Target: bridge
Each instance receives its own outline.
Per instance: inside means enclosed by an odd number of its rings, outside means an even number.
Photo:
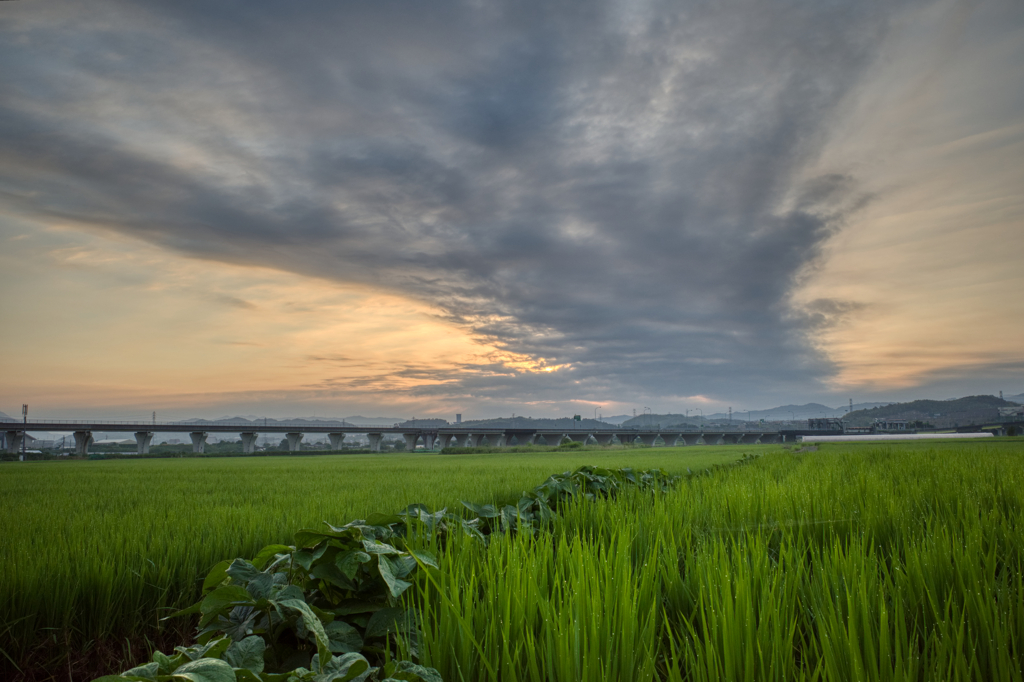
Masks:
[[[7,451],[14,454],[19,451],[26,433],[32,431],[73,433],[76,455],[87,455],[95,432],[121,432],[134,434],[138,454],[148,454],[153,437],[158,432],[189,433],[194,453],[203,453],[210,433],[238,434],[245,454],[255,453],[258,435],[274,433],[284,434],[290,452],[299,452],[305,434],[327,434],[333,450],[339,450],[346,434],[366,434],[372,451],[379,452],[385,435],[400,435],[411,452],[421,442],[428,451],[453,445],[459,447],[502,447],[531,444],[558,445],[567,438],[574,442],[586,443],[592,439],[599,445],[639,443],[653,447],[659,439],[664,446],[776,443],[785,438],[779,431],[697,430],[646,428],[569,429],[479,428],[452,426],[414,427],[397,424],[391,427],[358,426],[341,422],[313,422],[260,424],[256,422],[175,422],[171,423],[107,421],[31,420],[21,422],[11,421],[0,424]]]

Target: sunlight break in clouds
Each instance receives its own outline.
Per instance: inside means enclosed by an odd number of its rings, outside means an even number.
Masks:
[[[533,359],[488,346],[438,317],[437,311],[419,303],[357,287],[349,287],[264,268],[225,265],[188,259],[115,235],[89,235],[65,228],[52,228],[8,236],[0,263],[7,272],[18,272],[21,286],[7,291],[12,314],[31,316],[31,306],[45,305],[54,314],[39,317],[5,345],[10,357],[22,359],[7,370],[4,388],[37,404],[69,409],[88,403],[125,409],[141,400],[142,415],[152,408],[228,402],[257,405],[263,392],[297,406],[326,403],[333,397],[351,405],[381,404],[378,394],[385,391],[389,398],[380,408],[411,409],[419,403],[409,395],[418,386],[449,381],[467,371],[514,373],[557,370]],[[97,293],[103,294],[103,305],[94,304]]]

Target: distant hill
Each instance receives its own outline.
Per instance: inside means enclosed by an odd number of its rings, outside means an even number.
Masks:
[[[1008,396],[1005,397],[1005,400],[1014,402],[1018,404],[1024,404],[1024,393],[1016,395]]]
[[[786,405],[762,410],[740,411],[733,410],[732,419],[733,424],[756,422],[763,419],[767,422],[780,422],[799,421],[819,417],[844,417],[848,412],[848,406],[832,407],[817,403],[810,403],[801,405]],[[696,427],[703,424],[726,422],[729,418],[728,412],[709,413],[702,416],[691,411],[691,415],[675,414],[650,414],[631,417],[621,423],[625,427],[659,425],[664,428],[671,428],[691,426]],[[854,404],[854,410],[867,409],[891,404],[874,402]]]
[[[913,422],[920,422],[941,428],[995,421],[999,418],[998,407],[1011,407],[1017,403],[989,395],[978,395],[943,401],[929,400],[920,400],[904,403],[894,403],[890,405],[855,411],[844,417],[847,423],[854,426],[869,426],[876,418],[903,419]]]
[[[849,411],[849,405],[843,405],[834,408],[818,403],[809,403],[801,405],[786,405],[763,410],[739,411],[734,410],[732,414],[733,421],[757,421],[761,419],[768,421],[782,421],[801,420],[819,417],[844,417]],[[892,404],[888,402],[871,402],[869,403],[855,403],[852,409],[857,410],[867,409]],[[728,413],[713,413],[706,415],[707,420],[719,421],[728,419]]]
[[[5,413],[1,412],[0,413],[0,421],[15,421],[14,419]]]
[[[600,421],[592,419],[584,419],[579,422],[567,417],[555,419],[551,419],[524,417],[515,417],[513,418],[503,418],[463,421],[460,426],[470,428],[541,429],[564,429],[568,431],[576,429],[606,429],[613,425],[605,421]]]
[[[639,415],[632,417],[621,423],[621,427],[630,428],[636,427],[643,428],[652,427],[671,428],[691,426],[695,427],[701,424],[699,415],[692,415],[688,417],[682,414],[670,414],[653,414]]]

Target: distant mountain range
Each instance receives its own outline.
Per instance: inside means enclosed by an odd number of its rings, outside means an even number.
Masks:
[[[884,402],[854,403],[852,413],[847,405],[831,407],[818,403],[780,406],[762,410],[732,411],[732,423],[766,421],[796,421],[819,417],[841,417],[854,425],[867,424],[877,417],[927,422],[935,426],[966,424],[992,419],[1000,407],[1024,403],[1024,393],[1007,396],[1002,400],[995,396],[982,395],[942,400],[921,400],[904,403]],[[589,418],[577,422],[568,417],[556,419],[521,417],[462,421],[461,425],[482,428],[546,428],[585,429],[658,425],[668,428],[683,425],[697,426],[711,422],[723,422],[729,419],[728,413],[719,412],[702,415],[692,409],[690,414],[615,415],[597,420]],[[366,417],[359,415],[340,418],[310,417],[278,420],[251,415],[207,419],[181,420],[173,423],[261,425],[295,424],[308,427],[312,433],[335,424],[372,427],[392,426],[397,424],[419,427],[445,425],[445,419],[408,419],[401,417]],[[20,420],[0,411],[0,422],[16,422]]]
[[[940,428],[978,424],[995,421],[1000,417],[998,407],[1011,407],[1019,403],[989,395],[980,395],[942,401],[928,400],[919,400],[906,403],[896,403],[874,408],[855,411],[845,417],[847,423],[856,426],[868,426],[876,419],[900,419]]]
[[[849,410],[849,405],[836,408],[817,403],[809,403],[802,405],[786,405],[763,410],[733,411],[731,417],[732,423],[757,422],[762,419],[769,422],[784,421],[797,421],[820,417],[844,417]],[[626,427],[639,426],[660,425],[664,427],[672,427],[682,425],[690,425],[694,426],[711,422],[727,422],[730,418],[728,413],[711,413],[703,415],[692,409],[690,415],[678,414],[650,414],[627,418],[621,424]],[[854,403],[853,410],[862,410],[892,404],[890,403]]]

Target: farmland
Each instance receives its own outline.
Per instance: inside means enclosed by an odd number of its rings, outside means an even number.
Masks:
[[[435,547],[441,566],[434,581],[419,584],[407,597],[422,613],[421,659],[449,680],[825,679],[1020,679],[1024,630],[1024,444],[1011,439],[982,443],[832,444],[796,454],[777,446],[618,450],[504,455],[347,457],[40,463],[0,470],[6,572],[0,576],[5,651],[17,660],[50,636],[52,651],[154,630],[158,608],[193,601],[197,582],[214,561],[253,554],[265,543],[288,540],[295,529],[393,511],[417,500],[433,508],[455,507],[460,499],[491,503],[514,498],[552,474],[584,464],[662,468],[679,473],[737,460],[744,453],[764,455],[748,463],[689,478],[665,495],[624,494],[610,500],[573,501],[551,527],[538,534],[495,535],[487,547],[465,535]]]
[[[683,450],[623,450],[503,455],[442,456],[436,455],[337,456],[207,459],[171,459],[13,463],[0,467],[0,526],[5,530],[0,552],[0,648],[18,662],[40,647],[55,660],[64,649],[89,647],[95,642],[123,642],[125,635],[155,632],[161,608],[179,607],[195,599],[200,579],[213,564],[226,557],[251,555],[269,542],[289,541],[297,528],[318,526],[324,521],[340,523],[375,512],[391,512],[417,501],[435,508],[459,506],[459,499],[489,502],[517,496],[552,474],[590,462],[608,466],[660,467],[683,471],[735,460],[744,449],[712,447]]]

